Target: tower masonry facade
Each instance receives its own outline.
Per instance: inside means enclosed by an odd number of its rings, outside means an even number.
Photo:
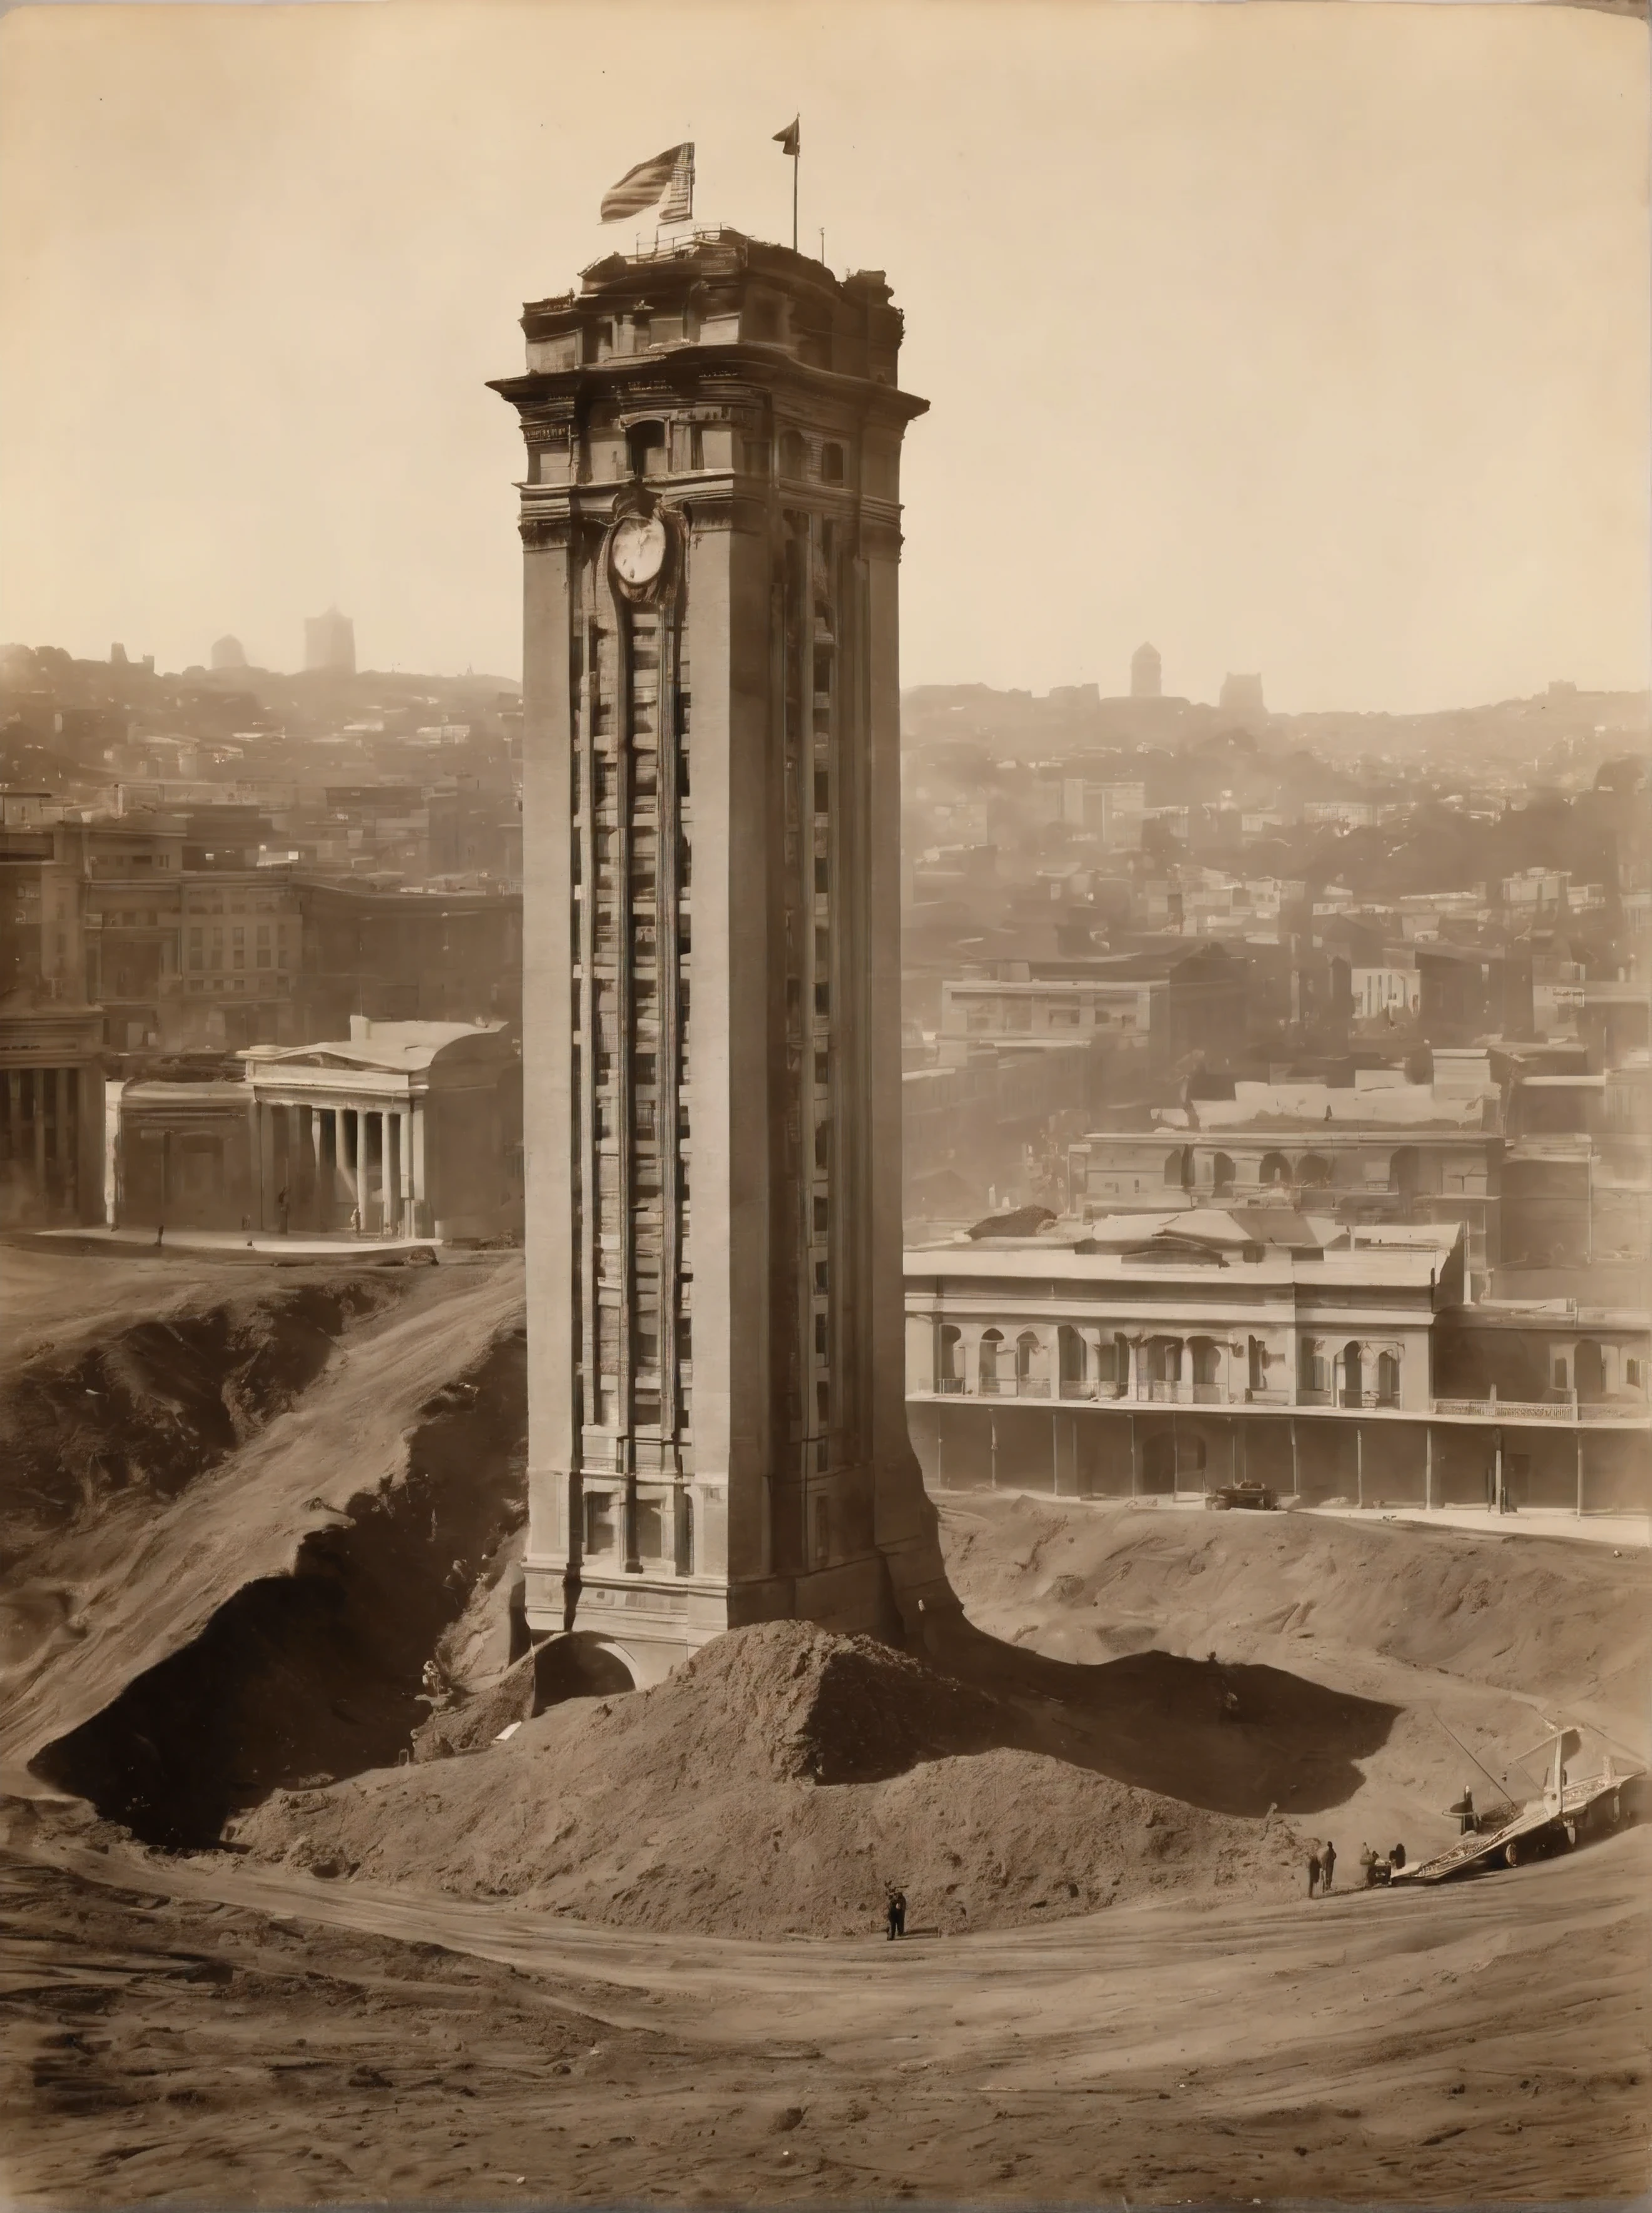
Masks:
[[[902,320],[880,271],[836,278],[821,264],[724,229],[594,265],[578,291],[526,307],[527,374],[497,382],[524,431],[524,1100],[529,1317],[530,1523],[524,1574],[529,1630],[600,1647],[643,1684],[725,1627],[796,1615],[845,1630],[915,1631],[920,1606],[951,1604],[904,1409],[899,1021],[899,465],[904,429],[927,405],[897,388]]]

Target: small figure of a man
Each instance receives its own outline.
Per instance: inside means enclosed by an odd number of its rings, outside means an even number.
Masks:
[[[157,1250],[162,1247],[164,1234],[164,1223],[158,1223],[155,1241],[155,1246]]]
[[[1322,1863],[1317,1845],[1310,1845],[1308,1860],[1308,1895],[1311,1900],[1316,1895],[1316,1887],[1322,1874]]]
[[[289,1203],[287,1192],[283,1187],[277,1194],[277,1206],[278,1234],[283,1236],[288,1235],[289,1225]]]
[[[1323,1848],[1321,1856],[1322,1882],[1322,1893],[1328,1893],[1332,1887],[1335,1863],[1337,1856],[1333,1842],[1327,1840]]]
[[[891,1890],[888,1898],[887,1910],[887,1932],[889,1942],[903,1936],[906,1903],[904,1895],[899,1890]]]

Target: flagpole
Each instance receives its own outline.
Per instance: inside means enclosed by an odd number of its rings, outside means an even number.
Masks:
[[[793,154],[794,169],[793,242],[794,253],[798,251],[798,175],[801,156],[801,135],[798,148]]]

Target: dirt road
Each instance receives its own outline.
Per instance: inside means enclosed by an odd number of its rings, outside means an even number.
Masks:
[[[1427,1893],[1349,1893],[1312,1905],[1137,1904],[1058,1927],[962,1938],[747,1943],[625,1934],[498,1905],[385,1893],[205,1856],[185,1861],[34,1837],[5,1862],[6,1998],[29,2087],[11,2095],[7,2179],[21,2202],[98,2205],[190,2198],[715,2202],[845,2199],[1160,2200],[1204,2197],[1508,2200],[1626,2196],[1648,2182],[1649,1838],[1637,1833],[1558,1862]]]

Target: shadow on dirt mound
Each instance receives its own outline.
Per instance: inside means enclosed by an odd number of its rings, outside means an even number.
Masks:
[[[1214,1665],[1149,1649],[1093,1666],[1056,1660],[993,1638],[960,1615],[931,1630],[930,1662],[988,1694],[1016,1724],[1000,1741],[1015,1748],[1039,1752],[1214,1812],[1244,1816],[1317,1814],[1346,1801],[1363,1780],[1356,1764],[1382,1748],[1402,1708],[1334,1690],[1267,1665]]]
[[[383,1491],[352,1499],[348,1520],[305,1539],[291,1576],[261,1578],[235,1593],[192,1643],[132,1681],[107,1709],[35,1756],[33,1771],[82,1797],[149,1844],[178,1850],[216,1843],[227,1816],[277,1787],[393,1764],[430,1708],[420,1698],[423,1669],[490,1558],[523,1518],[525,1336],[503,1336],[467,1376],[436,1392],[409,1442],[406,1476]]]

